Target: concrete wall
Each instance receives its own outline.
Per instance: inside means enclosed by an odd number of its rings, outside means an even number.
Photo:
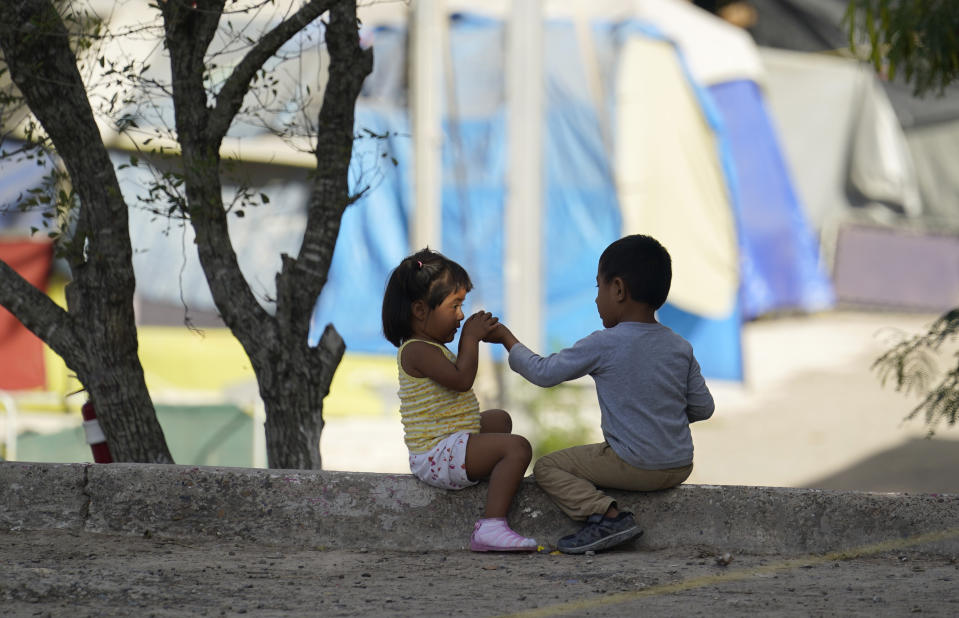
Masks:
[[[9,529],[66,529],[89,532],[182,538],[200,535],[311,547],[390,550],[465,549],[474,521],[483,514],[486,484],[455,492],[433,489],[408,475],[134,464],[56,464],[0,462],[0,526]],[[634,511],[645,533],[636,546],[643,548],[697,547],[717,551],[788,555],[837,551],[924,535],[921,550],[952,555],[959,553],[959,495],[876,494],[760,487],[684,485],[672,490],[651,493],[611,492],[621,506]],[[548,547],[579,526],[565,517],[529,477],[523,482],[510,515],[511,526]]]

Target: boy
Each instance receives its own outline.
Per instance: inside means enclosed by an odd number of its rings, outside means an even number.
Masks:
[[[529,381],[545,388],[589,374],[594,378],[599,402],[604,443],[565,448],[540,458],[534,466],[535,481],[571,519],[587,522],[578,532],[558,540],[559,551],[574,554],[606,549],[643,534],[632,513],[619,510],[616,502],[597,487],[636,491],[651,491],[671,488],[684,482],[692,472],[693,449],[689,423],[710,418],[715,406],[688,341],[656,321],[655,313],[666,301],[671,281],[671,259],[665,248],[650,236],[632,235],[613,242],[603,253],[598,264],[596,304],[604,327],[564,350],[544,358],[530,351],[502,324],[486,340],[501,343],[508,349],[510,367]]]

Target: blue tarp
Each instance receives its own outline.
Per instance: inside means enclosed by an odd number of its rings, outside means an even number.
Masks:
[[[0,156],[0,233],[14,233],[25,236],[31,234],[31,228],[43,230],[44,218],[40,209],[22,210],[18,207],[29,195],[28,191],[41,188],[46,178],[50,173],[52,165],[48,157],[38,158],[34,156],[28,158],[21,154],[6,154],[17,152],[23,145],[21,141],[5,140],[2,148],[4,156]]]
[[[692,342],[707,376],[733,380],[742,379],[741,326],[743,319],[771,310],[821,308],[831,302],[830,284],[819,269],[815,243],[804,221],[758,90],[751,81],[705,88],[694,85],[722,145],[717,153],[726,174],[741,236],[744,287],[740,302],[729,316],[718,320],[697,316],[668,305],[660,311],[660,319]],[[546,110],[543,147],[545,172],[545,353],[564,347],[601,326],[593,303],[596,262],[605,246],[620,236],[620,213],[610,164],[593,104],[587,97],[586,78],[571,23],[549,22],[546,32]],[[451,45],[456,101],[447,101],[443,157],[443,252],[467,267],[475,283],[474,308],[481,306],[502,316],[502,221],[506,176],[506,127],[502,57],[503,23],[461,16],[451,22]],[[314,313],[314,338],[328,321],[336,325],[353,351],[389,353],[394,350],[380,334],[379,303],[388,272],[413,249],[407,245],[410,202],[411,152],[406,138],[396,137],[383,144],[397,163],[365,200],[352,207],[344,218],[330,279]],[[376,107],[358,104],[357,126],[405,136],[410,132],[402,105],[384,106],[391,93],[378,87]],[[404,31],[393,29],[376,32],[377,57],[388,56],[391,70],[403,70]],[[598,28],[594,34],[603,52],[616,49],[613,37],[622,35],[622,28]],[[371,84],[396,84],[400,81],[375,74]],[[368,158],[361,144],[357,156]]]
[[[603,148],[596,116],[575,76],[570,77],[570,41],[575,41],[569,24],[555,24],[547,44],[567,49],[547,64],[547,110],[544,129],[545,205],[545,339],[554,350],[602,327],[593,304],[597,260],[604,247],[619,236],[620,219],[611,170]],[[444,129],[442,206],[443,220],[442,252],[468,269],[475,286],[467,300],[472,310],[483,308],[503,316],[503,215],[507,173],[505,96],[502,65],[489,63],[502,47],[503,27],[498,21],[460,16],[452,22],[455,101],[447,101],[447,109],[458,112],[455,124],[447,112]],[[357,106],[357,128],[392,134],[386,143],[365,140],[357,145],[356,158],[383,161],[375,149],[385,147],[397,162],[395,168],[384,172],[367,198],[350,208],[344,216],[329,280],[317,305],[312,336],[314,343],[326,322],[334,322],[352,351],[392,354],[394,350],[381,333],[380,304],[388,273],[409,252],[410,184],[413,166],[406,109],[397,107],[387,114],[382,105],[368,106]],[[375,34],[376,57],[402,54],[405,32],[385,28]],[[397,82],[373,75],[374,84]],[[390,63],[394,70],[405,70],[403,63]]]
[[[831,284],[820,268],[816,241],[805,219],[757,85],[749,80],[706,86],[691,83],[717,139],[717,157],[723,168],[739,235],[742,284],[738,304],[725,319],[705,319],[668,305],[660,311],[660,320],[690,340],[708,378],[742,379],[741,322],[774,310],[817,310],[833,305]],[[621,235],[622,224],[608,144],[603,141],[599,114],[590,98],[584,62],[572,23],[547,21],[544,40],[546,92],[543,140],[544,168],[544,302],[543,339],[547,353],[568,345],[601,326],[594,304],[596,263],[603,248]],[[382,27],[374,32],[375,67],[358,102],[351,186],[369,192],[345,212],[327,283],[314,311],[311,339],[314,343],[327,322],[335,323],[351,352],[392,354],[394,350],[381,334],[380,310],[382,294],[390,270],[413,249],[408,242],[412,210],[412,147],[406,88],[406,30]],[[446,98],[443,119],[442,251],[465,266],[475,282],[468,309],[484,308],[503,316],[503,214],[508,164],[503,21],[458,14],[450,20],[452,95]],[[250,210],[243,220],[230,220],[238,257],[249,282],[268,308],[280,252],[296,253],[301,238],[308,178],[275,173],[262,188],[271,204]],[[192,233],[134,206],[130,216],[139,294],[152,300],[210,310],[213,305],[192,244]],[[591,33],[601,71],[608,84],[623,36],[660,36],[652,25],[631,22],[598,24]],[[151,179],[142,166],[118,171],[126,199],[133,204]],[[19,191],[36,183],[4,173],[1,189]],[[609,97],[604,112],[612,117],[616,102]],[[128,158],[117,154],[117,166]]]
[[[769,312],[783,309],[817,311],[832,307],[835,303],[832,285],[819,263],[819,251],[814,233],[802,210],[766,107],[756,83],[744,79],[711,86],[708,90],[722,118],[725,142],[728,146],[737,189],[734,204],[738,226],[741,267],[741,306],[743,318],[748,320]]]

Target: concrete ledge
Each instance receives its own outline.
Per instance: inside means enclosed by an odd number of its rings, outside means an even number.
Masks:
[[[56,464],[0,462],[0,526],[9,529],[55,529],[179,538],[209,536],[297,546],[376,550],[465,549],[474,522],[484,511],[486,484],[455,492],[434,489],[407,475],[137,464]],[[744,553],[790,555],[838,551],[925,534],[932,536],[917,549],[947,555],[959,554],[959,495],[878,494],[761,487],[684,485],[661,493],[611,492],[621,505],[634,511],[645,532],[636,547],[651,549],[692,547]],[[511,525],[549,547],[556,539],[579,526],[564,516],[529,477],[522,485],[510,515]]]

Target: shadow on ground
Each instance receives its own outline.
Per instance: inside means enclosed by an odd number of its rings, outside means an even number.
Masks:
[[[884,492],[931,493],[959,493],[959,440],[912,438],[893,448],[879,452],[862,460],[856,464],[834,474],[801,484],[806,488]]]

